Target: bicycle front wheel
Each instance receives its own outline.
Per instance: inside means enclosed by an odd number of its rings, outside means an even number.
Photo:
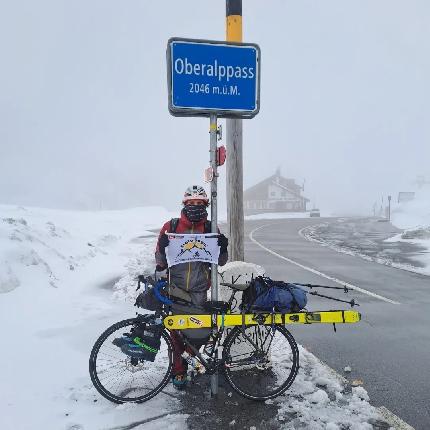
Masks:
[[[297,345],[291,333],[284,326],[255,325],[257,326],[235,327],[227,337],[224,343],[223,358],[225,363],[224,370],[226,378],[234,390],[246,398],[262,401],[278,396],[288,389],[296,377],[299,367],[299,353]]]
[[[98,339],[92,349],[89,362],[89,370],[92,382],[100,394],[109,400],[115,403],[134,402],[138,403],[146,401],[153,397],[165,387],[169,380],[172,367],[172,346],[170,338],[166,330],[162,332],[160,347],[154,362],[129,357],[119,348],[112,341],[132,332],[135,327],[142,323],[135,318],[118,322],[107,329]]]

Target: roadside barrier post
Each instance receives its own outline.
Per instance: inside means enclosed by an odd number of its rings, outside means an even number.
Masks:
[[[244,261],[244,218],[243,195],[243,147],[242,118],[230,118],[226,120],[226,128],[227,162],[226,169],[227,221],[229,241],[229,256],[232,261]],[[230,42],[242,42],[242,0],[226,0],[226,40]]]

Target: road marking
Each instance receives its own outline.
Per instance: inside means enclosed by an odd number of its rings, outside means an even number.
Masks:
[[[400,303],[385,297],[377,294],[356,286],[347,282],[343,281],[312,268],[301,264],[291,259],[281,255],[270,249],[266,247],[256,240],[253,236],[256,231],[271,225],[272,224],[265,224],[265,225],[258,227],[251,231],[249,235],[249,239],[254,243],[269,253],[279,258],[310,272],[332,281],[336,283],[351,289],[362,293],[372,297],[395,305],[399,305]]]

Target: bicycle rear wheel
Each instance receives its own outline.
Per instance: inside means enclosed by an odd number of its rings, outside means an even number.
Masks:
[[[225,362],[224,371],[227,380],[235,391],[248,399],[263,401],[278,396],[287,390],[296,377],[299,367],[299,353],[297,345],[291,333],[284,327],[280,325],[273,326],[263,325],[247,326],[244,330],[240,327],[235,327],[227,337],[223,346],[223,358]]]
[[[96,341],[91,352],[89,363],[89,370],[92,382],[99,393],[109,400],[115,403],[134,402],[138,403],[146,401],[153,397],[165,387],[169,380],[172,367],[172,345],[169,335],[165,329],[162,333],[160,347],[154,362],[129,357],[122,352],[120,348],[114,345],[112,341],[133,331],[136,326],[143,323],[135,318],[121,321],[108,328]]]

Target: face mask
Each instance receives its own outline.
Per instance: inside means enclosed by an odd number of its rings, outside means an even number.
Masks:
[[[190,222],[195,223],[200,221],[206,218],[208,214],[207,215],[206,207],[202,205],[185,205],[183,210],[186,217]]]

